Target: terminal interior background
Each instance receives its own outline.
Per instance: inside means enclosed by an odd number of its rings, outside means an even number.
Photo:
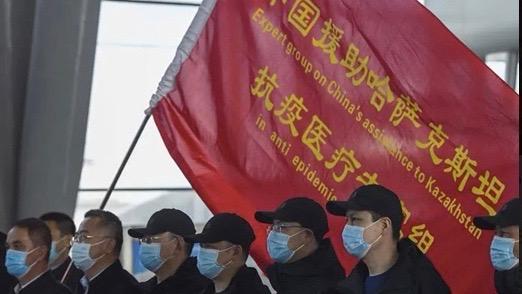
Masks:
[[[38,216],[47,211],[60,211],[70,214],[78,225],[87,210],[98,208],[143,118],[150,97],[171,60],[201,1],[93,0],[30,1],[7,0],[0,3],[0,119],[0,231],[6,231],[15,220],[31,216]],[[129,227],[144,226],[152,213],[164,207],[174,207],[182,210],[192,217],[199,232],[212,214],[198,196],[169,155],[152,120],[150,120],[106,208],[120,216],[126,231]],[[519,0],[425,0],[420,2],[436,16],[501,78],[519,93]],[[125,268],[142,280],[150,275],[136,258],[138,243],[125,235],[122,261]]]

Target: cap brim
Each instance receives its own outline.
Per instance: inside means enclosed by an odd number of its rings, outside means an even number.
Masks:
[[[186,242],[193,243],[213,243],[222,241],[224,241],[220,239],[210,235],[211,234],[200,233],[202,234],[197,234],[184,237],[184,239]]]
[[[128,230],[128,235],[132,237],[133,238],[143,238],[146,234],[147,236],[147,229],[145,228],[133,228]]]
[[[259,211],[255,213],[255,219],[259,222],[267,224],[272,224],[275,216],[275,212],[269,211]]]
[[[495,229],[497,225],[502,225],[502,223],[498,217],[496,216],[484,216],[480,217],[475,217],[473,220],[473,224],[477,227],[481,229],[488,230],[493,230]]]
[[[354,203],[349,201],[328,201],[326,205],[326,209],[330,214],[338,216],[346,216],[347,211],[352,210],[362,210],[364,209],[358,206]]]

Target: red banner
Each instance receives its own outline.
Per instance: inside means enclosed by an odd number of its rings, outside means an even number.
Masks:
[[[154,118],[168,150],[202,199],[214,213],[232,211],[246,218],[255,227],[257,238],[251,255],[263,266],[269,262],[265,244],[266,228],[254,220],[254,211],[273,209],[286,199],[296,195],[305,195],[325,204],[327,200],[345,199],[354,188],[363,184],[378,183],[391,188],[402,199],[405,218],[402,233],[428,255],[455,293],[493,293],[492,272],[488,255],[491,233],[474,227],[471,220],[474,215],[494,214],[500,206],[518,193],[518,96],[416,0],[342,0],[330,1],[308,0],[206,0],[202,5],[209,10],[199,32],[190,32],[184,42],[194,42],[189,51],[179,55],[163,79],[174,83],[158,93],[161,99],[153,110]],[[356,260],[343,251],[340,234],[345,221],[341,218],[330,217],[330,233],[339,257],[349,273]],[[202,21],[200,11],[193,27]]]

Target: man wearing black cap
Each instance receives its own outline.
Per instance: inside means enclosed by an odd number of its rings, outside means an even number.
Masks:
[[[209,220],[201,233],[184,238],[187,242],[196,243],[200,243],[201,247],[197,259],[197,266],[200,272],[213,281],[213,284],[199,294],[213,294],[217,293],[226,294],[270,294],[269,289],[263,284],[256,270],[245,265],[249,252],[250,247],[255,238],[254,232],[248,222],[236,214],[226,213],[216,215]]]
[[[329,229],[326,214],[320,204],[311,199],[299,197],[290,199],[284,202],[274,211],[258,211],[255,215],[256,220],[263,223],[270,224],[267,242],[268,254],[276,262],[267,268],[267,275],[274,289],[280,294],[314,294],[319,293],[332,286],[344,278],[344,270],[339,262],[329,238],[323,238]]]
[[[522,293],[522,289],[519,266],[519,233],[521,205],[519,198],[515,198],[506,203],[495,216],[483,216],[474,218],[473,222],[476,227],[486,230],[496,230],[495,235],[491,243],[490,250],[490,257],[492,264],[495,269],[494,279],[496,289],[499,294],[509,294]]]
[[[400,294],[408,293],[437,294],[451,293],[448,287],[429,259],[410,241],[406,238],[399,241],[400,231],[403,220],[402,210],[399,198],[391,190],[379,185],[370,185],[360,187],[353,192],[347,201],[329,201],[326,207],[329,213],[347,218],[347,222],[342,234],[343,244],[348,253],[358,258],[360,261],[352,271],[348,277],[327,293],[362,293],[371,294],[375,293]]]
[[[154,213],[150,218],[145,228],[129,229],[128,233],[131,237],[140,239],[140,259],[145,268],[155,273],[155,276],[148,281],[141,284],[142,290],[146,293],[160,294],[164,293],[173,294],[192,294],[200,292],[211,284],[212,281],[200,274],[196,266],[196,259],[193,257],[189,257],[192,249],[192,244],[185,242],[184,237],[195,234],[195,227],[190,217],[180,210],[174,209],[163,209]]]
[[[16,284],[16,278],[8,274],[7,270],[5,267],[5,258],[6,250],[5,246],[6,238],[7,236],[2,232],[0,232],[0,293],[8,293],[13,289]]]

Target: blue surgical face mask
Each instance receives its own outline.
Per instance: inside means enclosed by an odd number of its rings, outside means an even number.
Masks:
[[[367,243],[364,239],[364,231],[379,221],[377,221],[364,228],[358,226],[346,225],[342,233],[343,244],[347,252],[352,255],[360,259],[364,258],[369,251],[372,246],[382,237],[382,234],[373,242],[371,244]]]
[[[232,249],[234,246],[228,248],[223,250],[218,250],[205,248],[201,248],[197,257],[197,267],[201,274],[210,279],[217,277],[225,268],[231,261],[224,265],[218,264],[219,253]]]
[[[94,244],[74,242],[71,251],[71,257],[74,264],[77,268],[84,272],[93,266],[96,261],[90,255],[90,250],[92,246],[98,245],[104,242],[106,240],[103,240]],[[98,259],[104,256],[102,254]]]
[[[58,243],[59,243],[64,239],[62,238],[61,240],[55,241],[52,242],[50,251],[49,256],[49,264],[51,264],[55,262],[66,249],[67,251],[67,247],[66,247],[59,252],[58,252],[56,247]]]
[[[153,243],[149,244],[145,243],[142,243],[140,249],[140,258],[141,262],[144,266],[144,267],[153,272],[156,272],[163,265],[165,261],[161,257],[161,243]]]
[[[288,246],[289,239],[304,231],[304,230],[298,232],[292,235],[288,235],[284,233],[271,230],[269,234],[267,240],[267,246],[268,252],[271,258],[275,261],[279,263],[287,263],[295,254],[299,250],[304,247],[304,244],[300,246],[294,250],[290,250]]]
[[[19,278],[25,275],[36,262],[29,266],[26,263],[27,256],[35,250],[36,248],[28,252],[8,249],[6,255],[5,265],[9,274],[17,278]]]
[[[199,253],[200,249],[200,244],[198,243],[194,243],[192,249],[190,256],[191,257],[197,257]]]
[[[520,241],[509,238],[506,238],[498,236],[494,236],[490,248],[490,256],[492,264],[495,269],[499,271],[504,271],[509,270],[515,267],[519,263],[519,259],[514,254],[514,244]]]

